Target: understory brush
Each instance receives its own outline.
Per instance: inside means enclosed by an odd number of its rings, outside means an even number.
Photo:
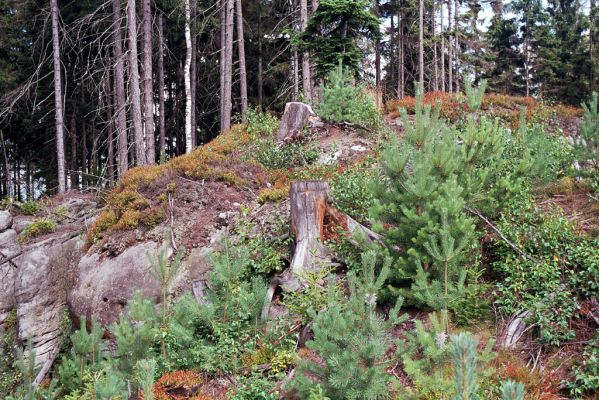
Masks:
[[[495,302],[504,313],[511,314],[528,309],[532,314],[531,320],[538,333],[539,342],[557,345],[574,338],[574,332],[571,327],[571,319],[576,317],[579,300],[599,296],[599,254],[596,250],[599,243],[595,240],[576,235],[572,224],[563,217],[544,214],[536,208],[530,194],[522,193],[520,197],[509,206],[499,220],[498,227],[508,240],[494,239],[492,249],[495,259],[493,267],[503,278],[496,283]]]

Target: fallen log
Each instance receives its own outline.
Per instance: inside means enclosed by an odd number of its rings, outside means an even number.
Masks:
[[[307,273],[315,273],[334,264],[332,253],[325,246],[326,240],[339,235],[344,235],[356,245],[369,245],[375,243],[385,246],[381,236],[356,221],[346,214],[335,207],[329,193],[329,184],[324,181],[296,181],[291,184],[290,193],[290,220],[291,232],[295,239],[295,248],[290,267],[274,278],[269,286],[262,313],[262,319],[268,318],[271,303],[275,292],[278,287],[287,292],[299,290],[304,287],[304,279]]]

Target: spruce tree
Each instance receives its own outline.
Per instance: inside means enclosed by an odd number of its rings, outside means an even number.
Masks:
[[[438,107],[422,106],[422,94],[417,95],[415,120],[413,125],[409,123],[405,110],[401,110],[405,131],[402,143],[395,138],[383,153],[381,159],[383,178],[374,184],[375,205],[371,211],[375,223],[374,227],[384,234],[385,238],[394,245],[403,249],[403,253],[397,255],[398,262],[390,278],[390,283],[396,288],[411,284],[420,265],[433,279],[444,281],[445,271],[442,263],[436,261],[427,249],[431,242],[437,241],[443,229],[453,238],[472,238],[474,230],[474,220],[464,212],[465,202],[464,188],[458,184],[457,179],[461,164],[460,149],[456,144],[458,137],[456,131],[446,126],[439,116]],[[459,251],[451,257],[454,265],[462,265],[465,260],[465,253]],[[470,241],[461,245],[459,250],[472,245]],[[404,296],[410,295],[404,292]]]

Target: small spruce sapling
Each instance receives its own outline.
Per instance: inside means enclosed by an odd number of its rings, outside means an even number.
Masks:
[[[590,171],[580,171],[583,173],[589,173],[595,176],[595,183],[599,185],[599,111],[598,107],[599,101],[599,95],[594,91],[591,101],[587,104],[582,104],[584,111],[583,119],[579,127],[579,136],[575,142],[576,157],[579,163],[590,166]]]
[[[79,365],[79,383],[83,379],[84,371],[89,365],[94,368],[100,359],[100,345],[103,334],[103,329],[94,317],[92,320],[90,333],[87,329],[87,320],[85,316],[80,316],[80,329],[76,330],[71,336],[71,340],[73,345],[73,349]]]
[[[391,344],[391,338],[387,332],[393,326],[406,320],[406,316],[398,316],[402,301],[401,297],[390,312],[388,322],[376,313],[377,294],[389,273],[390,260],[386,259],[378,277],[375,272],[376,256],[374,250],[363,254],[362,264],[363,270],[360,276],[349,276],[350,297],[345,301],[333,301],[326,308],[317,313],[313,312],[313,325],[314,339],[307,343],[307,347],[316,352],[323,362],[315,362],[307,359],[301,360],[298,366],[298,374],[290,386],[304,399],[329,397],[333,399],[381,399],[389,397],[388,388],[391,378],[385,369],[392,362],[386,353]],[[320,385],[321,393],[315,393],[314,388]],[[318,377],[316,383],[313,377]]]
[[[452,358],[455,374],[454,381],[456,394],[452,400],[478,400],[477,392],[478,390],[477,373],[477,349],[478,341],[465,332],[451,337],[452,354]]]
[[[484,79],[480,81],[478,87],[474,87],[472,80],[468,75],[464,75],[464,90],[466,97],[466,102],[468,106],[471,111],[475,111],[479,110],[482,104],[487,86],[487,80]]]
[[[129,375],[133,374],[136,363],[152,353],[157,340],[159,329],[159,317],[156,311],[155,305],[150,299],[143,299],[140,292],[136,291],[126,313],[121,314],[119,323],[113,326],[113,332],[116,338],[117,348],[116,352],[119,372]]]
[[[150,273],[160,285],[161,295],[161,333],[160,338],[162,355],[165,359],[167,356],[167,352],[165,340],[166,331],[168,323],[169,311],[169,292],[171,285],[179,270],[182,264],[182,258],[186,250],[182,246],[171,261],[169,254],[171,247],[169,243],[171,243],[170,236],[167,236],[160,248],[154,256],[148,255],[148,259],[150,263]]]
[[[124,400],[129,398],[127,388],[125,382],[114,369],[109,360],[98,374],[96,374],[96,379],[94,384],[95,396],[96,400]]]
[[[143,396],[143,400],[154,400],[154,390],[153,392],[156,370],[156,361],[153,359],[144,359],[137,362],[136,366],[138,379],[138,384],[141,390]]]
[[[525,392],[525,388],[523,384],[513,381],[509,380],[502,383],[501,388],[501,392],[502,400],[524,400]]]

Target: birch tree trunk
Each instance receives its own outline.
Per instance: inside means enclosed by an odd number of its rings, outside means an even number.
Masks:
[[[162,12],[158,12],[158,86],[159,108],[159,150],[160,160],[164,160],[166,155],[165,125],[165,95],[164,91],[165,89],[164,66],[164,52],[163,48],[164,44],[163,17]]]
[[[156,155],[155,146],[155,134],[154,111],[153,95],[152,50],[152,17],[150,0],[142,0],[142,60],[143,82],[142,86],[143,90],[143,110],[145,133],[146,159],[148,164],[154,164]]]
[[[310,100],[312,96],[311,91],[310,63],[309,54],[306,50],[302,54],[302,83],[303,93],[306,98]],[[308,5],[307,0],[300,0],[300,28],[301,32],[304,32],[307,26],[308,20]]]
[[[51,0],[52,39],[53,45],[54,90],[55,104],[56,149],[57,149],[58,188],[58,192],[63,194],[66,190],[65,159],[64,136],[63,104],[62,91],[61,66],[60,59],[60,49],[58,21],[59,17],[57,0]]]
[[[142,121],[140,82],[140,78],[138,60],[137,31],[136,0],[127,0],[127,15],[128,37],[129,80],[129,94],[131,106],[131,121],[133,129],[133,134],[135,146],[135,156],[137,165],[143,165],[147,164],[144,135]]]
[[[423,33],[424,25],[424,0],[419,0],[419,80],[420,90],[424,93],[424,42],[423,44],[424,37]]]
[[[236,8],[237,24],[238,46],[239,69],[240,73],[240,83],[241,105],[242,122],[243,120],[244,124],[247,120],[248,100],[247,77],[245,53],[245,46],[243,20],[242,0],[235,0]]]
[[[446,85],[445,62],[445,42],[444,19],[444,4],[442,0],[440,2],[440,24],[441,46],[441,91],[444,92],[446,91]]]
[[[226,14],[225,47],[225,66],[224,104],[223,131],[228,130],[231,126],[232,104],[232,95],[233,55],[233,43],[234,21],[234,0],[226,0]]]
[[[127,128],[125,104],[124,67],[121,26],[121,11],[120,0],[112,0],[113,14],[113,30],[112,34],[113,46],[114,68],[114,102],[113,100],[114,110],[115,130],[117,138],[118,154],[118,166],[117,164],[118,175],[121,176],[128,170],[128,149]]]
[[[185,104],[185,152],[189,153],[193,150],[192,135],[192,129],[191,125],[192,121],[191,112],[192,108],[191,99],[191,79],[190,75],[192,52],[191,33],[190,22],[191,24],[190,5],[190,0],[185,0],[185,31],[186,53],[186,57],[184,69],[184,75],[185,95],[186,99]]]

